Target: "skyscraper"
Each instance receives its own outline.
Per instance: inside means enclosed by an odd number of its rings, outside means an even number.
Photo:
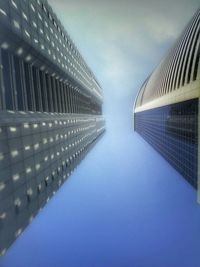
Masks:
[[[93,146],[105,130],[105,123],[102,114],[102,90],[94,75],[83,59],[75,45],[46,0],[0,0],[0,254],[4,254],[7,249],[50,198],[59,188],[87,153]]]
[[[137,96],[134,107],[134,126],[136,131],[148,142],[193,186],[198,190],[198,199],[200,202],[200,110],[199,106],[200,88],[200,66],[199,62],[200,46],[200,8],[188,24],[168,54],[160,63],[146,80],[142,86]]]

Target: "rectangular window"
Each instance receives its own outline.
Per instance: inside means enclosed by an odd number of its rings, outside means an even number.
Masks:
[[[53,104],[52,93],[51,81],[48,73],[45,74],[46,87],[47,97],[49,112],[54,112],[54,108]]]
[[[60,92],[60,88],[58,79],[56,79],[56,90],[57,96],[58,108],[58,112],[61,113],[62,113],[61,98]]]
[[[36,111],[41,111],[41,98],[38,82],[38,78],[37,71],[36,67],[33,66],[32,68],[33,80],[34,91],[35,101]]]
[[[66,88],[67,99],[68,113],[71,113],[71,106],[70,99],[69,90],[69,86],[67,83]]]
[[[77,113],[80,113],[80,109],[79,111],[80,105],[80,101],[79,103],[80,99],[79,101],[80,95],[78,91],[77,92]]]
[[[27,102],[28,110],[30,111],[34,111],[34,105],[33,96],[34,96],[31,85],[31,84],[30,67],[28,63],[24,63],[24,67],[25,79],[25,84],[27,95]]]
[[[71,87],[69,84],[68,89],[69,103],[70,109],[70,113],[73,113],[73,107],[72,96],[72,92]]]
[[[72,113],[75,113],[74,100],[74,90],[72,86],[71,87],[71,94],[72,108]]]
[[[65,98],[63,89],[63,85],[62,82],[59,83],[60,85],[61,98],[62,112],[65,113]]]
[[[48,105],[47,100],[46,87],[46,83],[44,73],[40,70],[39,72],[40,80],[41,96],[42,103],[43,109],[44,112],[48,112]]]
[[[19,58],[15,57],[14,58],[14,62],[15,80],[17,95],[17,102],[18,110],[22,111],[25,110],[24,102],[23,98],[24,98],[23,90],[22,75],[21,70],[21,66]]]
[[[77,92],[78,91],[74,90],[75,98],[75,112],[78,113],[77,102]]]
[[[54,77],[51,76],[51,80],[52,90],[52,96],[53,100],[54,112],[58,112],[58,108],[57,103],[58,102],[57,99],[56,87],[56,83]]]
[[[65,84],[63,86],[63,91],[65,98],[65,104],[64,102],[65,106],[65,110],[67,114],[69,111],[68,101],[67,92],[67,88]]]
[[[4,85],[5,93],[4,91],[5,97],[5,105],[7,110],[12,110],[14,109],[13,100],[13,96],[11,80],[11,66],[10,57],[8,52],[4,50],[2,50],[2,56],[3,74]]]
[[[76,92],[74,88],[73,89],[73,97],[74,109],[74,113],[76,113]]]

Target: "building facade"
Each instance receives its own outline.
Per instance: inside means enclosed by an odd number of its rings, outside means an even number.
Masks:
[[[136,98],[134,106],[134,126],[136,131],[150,144],[194,187],[198,190],[198,201],[200,201],[200,122],[199,109],[200,86],[200,65],[199,61],[200,49],[200,9],[197,11],[165,58],[161,62],[143,84]]]
[[[39,211],[55,193],[87,153],[95,144],[105,130],[105,123],[102,113],[102,90],[94,75],[83,59],[75,45],[46,0],[0,0],[0,254],[3,255],[9,247]]]

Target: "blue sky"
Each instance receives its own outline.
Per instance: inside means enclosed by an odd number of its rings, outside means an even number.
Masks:
[[[200,208],[196,201],[196,191],[157,153],[138,135],[133,132],[132,117],[132,105],[136,94],[144,80],[165,55],[195,11],[199,5],[199,1],[195,0],[154,0],[126,1],[66,0],[49,0],[61,20],[102,86],[104,91],[104,112],[107,124],[107,129],[106,133],[69,179],[17,240],[0,261],[0,267],[143,267],[200,267]]]
[[[0,261],[0,267],[67,267],[164,267],[200,267],[200,208],[196,201],[196,191],[150,146],[139,136],[126,128],[118,128],[117,134],[109,125],[107,132],[76,170],[29,226],[21,235]]]

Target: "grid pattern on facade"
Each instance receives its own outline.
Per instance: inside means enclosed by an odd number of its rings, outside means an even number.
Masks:
[[[197,188],[197,180],[198,158],[197,159],[198,151],[198,98],[184,102],[170,105],[135,113],[135,130],[149,143],[178,171],[185,177],[190,184]]]
[[[26,62],[22,59],[2,48],[0,51],[1,56],[2,76],[2,88],[4,88],[3,92],[2,107],[0,105],[0,108],[8,110],[31,111],[56,112],[61,113],[72,113],[95,114],[101,114],[101,104],[96,102],[88,93],[82,90],[71,81],[65,81],[56,77],[55,75],[51,75],[37,67]]]
[[[77,115],[70,116],[64,115],[48,115],[43,113],[36,115],[35,113],[31,114],[15,114],[9,113],[7,114],[1,114],[0,135],[0,171],[1,175],[0,186],[0,251],[2,255],[8,247],[17,237],[30,222],[40,209],[63,183],[104,131],[104,120],[100,117]]]
[[[70,37],[46,0],[7,0],[9,1],[0,0],[0,16],[1,24],[5,26],[5,31],[11,30],[14,35],[12,35],[24,40],[25,43],[31,45],[32,49],[38,52],[43,56],[51,61],[51,65],[53,64],[69,76],[78,82],[95,97],[100,98],[102,97],[101,93],[101,89],[92,72],[87,65]],[[33,56],[30,51],[26,53],[28,49],[25,45],[20,43],[18,39],[10,37],[8,34],[0,37],[1,42],[1,46],[16,50],[16,53],[20,56],[25,57],[27,61],[33,62],[37,56],[37,53]],[[0,31],[4,31],[3,26]]]
[[[80,54],[75,45],[46,0],[0,0],[0,255],[4,254],[9,247],[31,221],[36,214],[63,183],[87,153],[95,144],[105,130],[105,123],[102,113],[102,90],[94,75]]]

